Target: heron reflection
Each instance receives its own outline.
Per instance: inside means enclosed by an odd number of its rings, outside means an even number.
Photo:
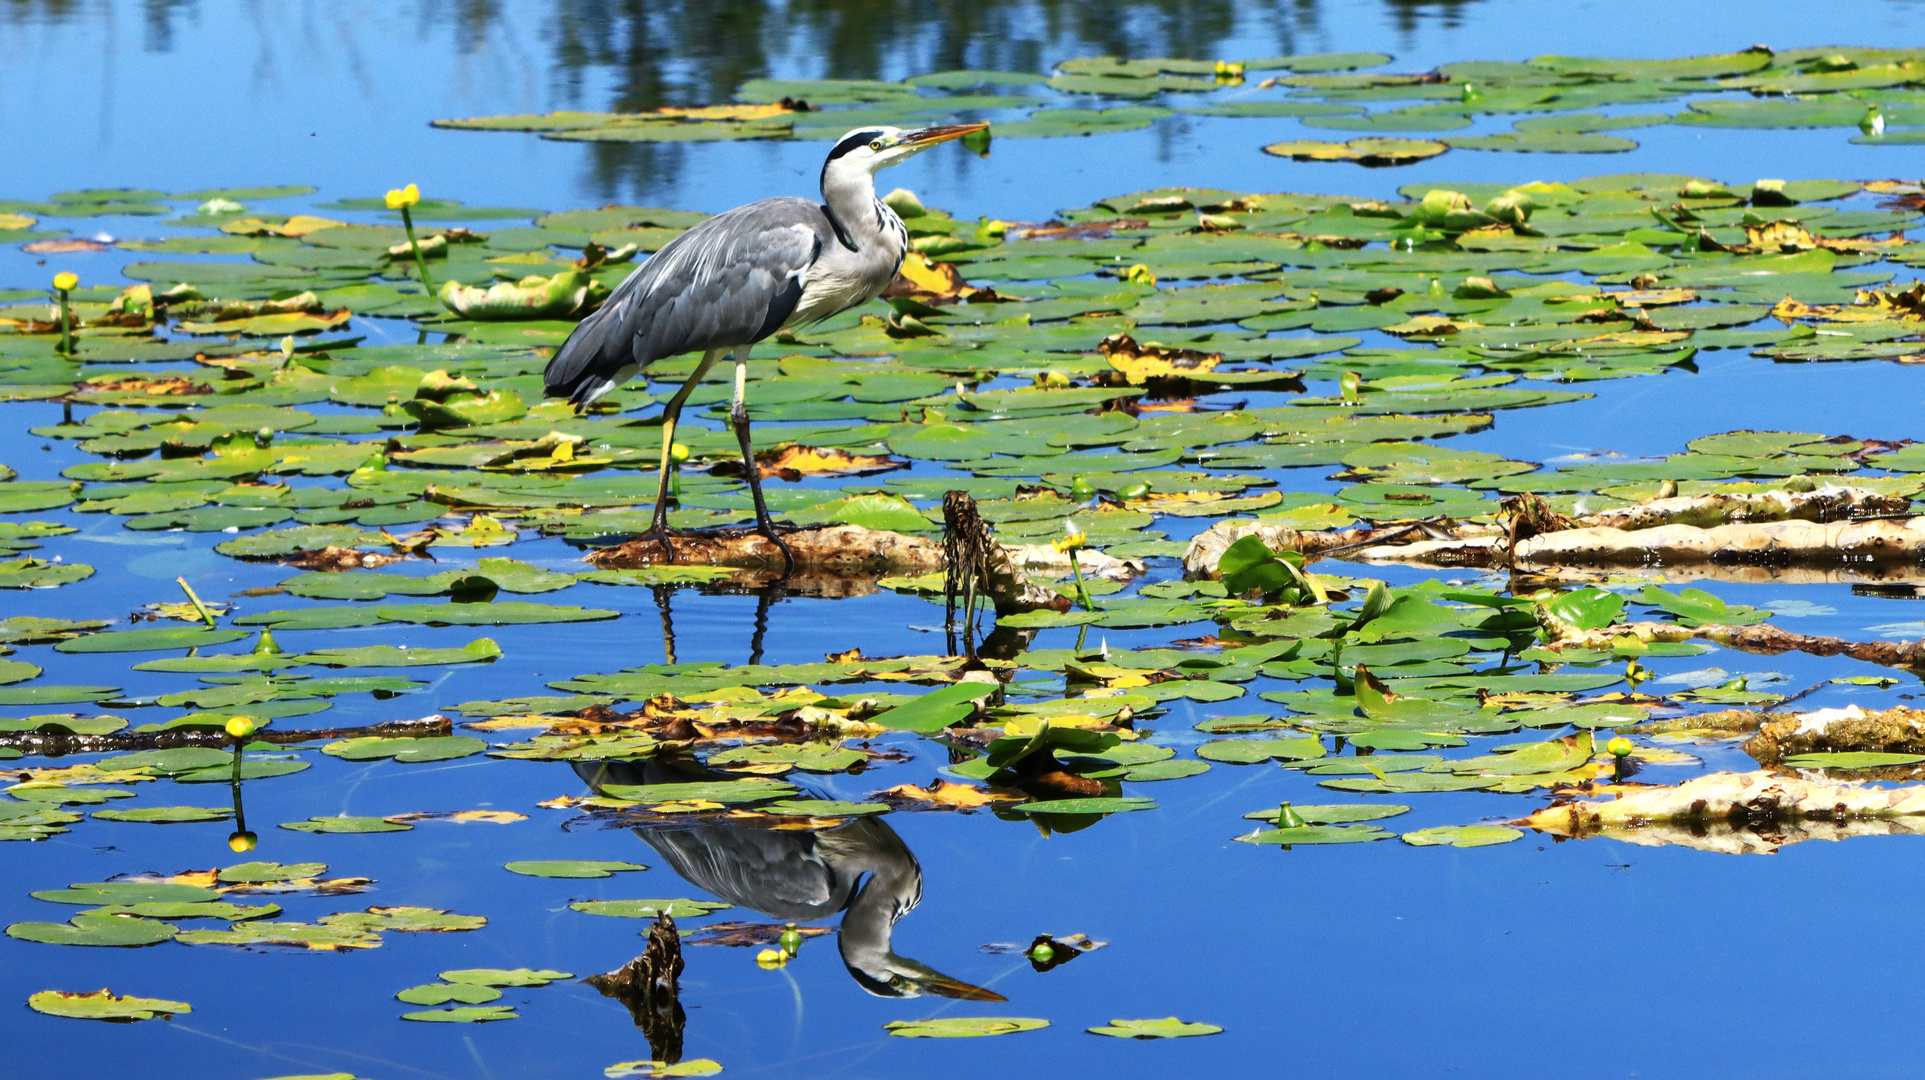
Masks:
[[[780,921],[808,922],[843,913],[837,940],[840,956],[851,975],[866,992],[882,997],[912,997],[929,994],[975,1001],[1005,1001],[1002,995],[948,976],[892,950],[893,927],[922,900],[922,875],[918,862],[903,840],[879,817],[860,817],[838,826],[812,830],[774,830],[743,824],[714,822],[641,826],[635,830],[683,879],[721,899]],[[653,762],[584,762],[573,765],[578,775],[594,787],[688,781],[694,777]]]

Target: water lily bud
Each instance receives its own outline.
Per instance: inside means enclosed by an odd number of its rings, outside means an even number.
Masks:
[[[63,292],[72,290],[78,286],[78,276],[71,272],[60,272],[54,277],[52,285],[55,289]]]
[[[1073,479],[1071,491],[1072,501],[1085,502],[1095,497],[1098,489],[1085,477],[1079,476]]]
[[[778,944],[792,955],[798,951],[802,943],[803,939],[794,922],[786,923],[785,931],[778,937]]]
[[[1463,85],[1461,97],[1464,102],[1469,102],[1480,99],[1484,96],[1473,84],[1468,82]]]
[[[230,850],[236,853],[244,853],[254,850],[258,843],[258,837],[252,831],[242,830],[231,833],[227,841]]]
[[[1151,487],[1147,481],[1136,481],[1117,489],[1116,493],[1119,498],[1125,501],[1145,497],[1150,493]]]
[[[284,651],[272,635],[268,628],[262,628],[252,651],[256,655],[280,655]]]
[[[1614,757],[1623,758],[1631,754],[1634,749],[1634,745],[1629,739],[1619,736],[1611,739],[1607,744],[1606,748]]]
[[[1046,963],[1054,958],[1055,950],[1047,941],[1036,943],[1028,953],[1029,958],[1040,963]]]
[[[1440,297],[1444,295],[1445,291],[1439,278],[1432,278],[1429,284],[1427,291],[1428,295],[1434,297]]]
[[[385,203],[388,209],[401,209],[417,205],[420,201],[420,195],[417,185],[409,184],[403,188],[389,190],[385,196]]]
[[[1290,803],[1286,802],[1280,805],[1277,825],[1281,828],[1301,828],[1306,826],[1307,822],[1294,809]]]
[[[687,462],[691,455],[689,448],[683,443],[676,442],[671,444],[670,451],[670,460],[677,465]]]
[[[254,718],[243,716],[230,717],[223,728],[229,736],[237,740],[245,739],[253,735],[259,728]]]

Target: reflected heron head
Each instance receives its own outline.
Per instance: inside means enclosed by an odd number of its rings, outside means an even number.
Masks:
[[[891,953],[873,960],[865,958],[861,966],[845,955],[845,962],[852,977],[866,992],[879,997],[902,998],[916,997],[928,994],[955,999],[986,1002],[1005,1002],[1007,998],[993,991],[957,980],[917,961]]]

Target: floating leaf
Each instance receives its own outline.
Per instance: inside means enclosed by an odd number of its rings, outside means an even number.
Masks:
[[[1220,1033],[1225,1029],[1212,1024],[1193,1022],[1184,1022],[1173,1016],[1164,1018],[1143,1020],[1113,1019],[1108,1026],[1093,1027],[1086,1029],[1089,1033],[1120,1038],[1149,1039],[1172,1038],[1211,1035]]]
[[[572,978],[570,973],[547,969],[462,969],[441,972],[438,977],[445,982],[494,987],[541,987],[557,980]]]
[[[281,823],[281,828],[310,833],[375,833],[407,831],[414,827],[406,823],[390,821],[381,817],[344,816],[316,817],[301,822]]]
[[[1524,835],[1521,831],[1510,827],[1509,826],[1452,826],[1434,827],[1403,834],[1404,842],[1417,846],[1447,845],[1462,848],[1487,846],[1505,843],[1519,839]]]
[[[405,763],[444,761],[466,757],[487,750],[490,745],[484,740],[467,736],[441,736],[413,738],[358,737],[336,741],[322,747],[322,752],[345,760],[358,761],[389,759]]]
[[[161,807],[144,807],[132,809],[95,811],[91,816],[104,820],[161,824],[206,822],[224,820],[232,816],[233,812],[230,808],[183,806],[165,806]]]
[[[139,947],[160,943],[176,936],[176,928],[164,922],[127,916],[75,915],[68,923],[25,922],[8,925],[7,936],[22,940],[49,944],[112,947]]]
[[[573,860],[537,860],[509,862],[504,866],[510,872],[525,876],[545,878],[606,878],[617,872],[639,871],[648,869],[646,865],[617,861]]]
[[[1034,801],[1019,804],[1009,808],[1014,811],[1027,814],[1103,814],[1156,809],[1157,805],[1153,800],[1143,797],[1125,797],[1115,798],[1090,797]]]
[[[665,912],[672,918],[690,918],[729,908],[730,904],[719,902],[682,899],[662,900],[612,900],[580,901],[570,904],[571,909],[590,914],[631,918],[654,918]]]
[[[103,989],[88,993],[78,993],[49,990],[31,994],[27,1003],[35,1011],[54,1016],[115,1022],[131,1022],[192,1012],[189,1003],[165,999],[144,998],[131,995],[115,997],[110,990]]]
[[[395,995],[397,999],[407,1004],[427,1006],[447,1005],[451,1003],[470,1004],[481,1004],[499,999],[503,995],[500,990],[486,986],[445,983],[436,983],[412,987],[400,991]]]
[[[652,1060],[638,1060],[617,1063],[606,1068],[603,1074],[613,1080],[630,1080],[634,1078],[677,1078],[711,1076],[722,1072],[722,1065],[711,1059],[688,1059],[674,1063]]]
[[[890,1035],[911,1038],[960,1038],[999,1035],[1037,1030],[1050,1026],[1050,1021],[1041,1019],[997,1017],[946,1017],[919,1021],[893,1021],[883,1027]]]
[[[401,1019],[420,1022],[473,1023],[484,1023],[518,1018],[518,1014],[510,1006],[478,1006],[428,1010],[401,1014]]]

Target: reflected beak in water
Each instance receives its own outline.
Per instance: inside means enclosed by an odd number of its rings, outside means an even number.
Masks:
[[[990,125],[986,121],[966,124],[945,125],[906,131],[897,136],[895,144],[920,150],[939,143],[961,138],[988,129]]]
[[[955,999],[989,1002],[1006,1002],[1007,998],[990,990],[963,982],[938,973],[933,973],[913,980],[922,992]]]

